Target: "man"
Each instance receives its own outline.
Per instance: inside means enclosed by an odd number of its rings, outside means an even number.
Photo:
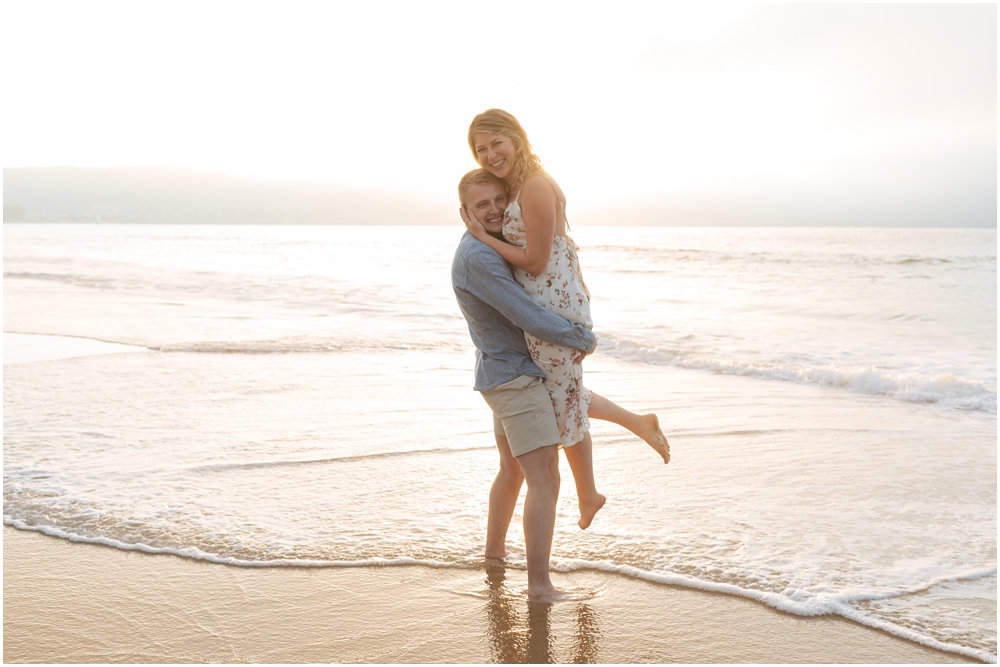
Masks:
[[[544,374],[531,360],[522,329],[541,339],[580,350],[581,357],[596,350],[596,336],[583,326],[569,322],[533,301],[514,280],[508,265],[495,251],[466,232],[459,243],[452,265],[452,285],[477,351],[474,389],[480,392],[494,413],[494,430],[502,464],[490,492],[486,557],[504,558],[506,534],[523,481],[528,482],[523,514],[528,573],[528,598],[538,601],[564,600],[567,596],[553,586],[549,574],[549,562],[559,488],[558,451],[559,433],[549,395],[544,386]],[[459,198],[466,213],[475,216],[491,234],[500,235],[507,199],[503,182],[481,168],[467,173],[459,183]]]

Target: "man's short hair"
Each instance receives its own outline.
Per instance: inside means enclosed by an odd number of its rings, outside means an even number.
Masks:
[[[479,168],[468,172],[461,179],[458,185],[458,192],[460,203],[465,204],[465,198],[468,188],[472,185],[497,185],[506,192],[505,184],[503,180],[484,169]]]

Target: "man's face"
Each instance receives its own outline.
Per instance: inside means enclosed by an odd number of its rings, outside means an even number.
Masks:
[[[498,184],[491,184],[485,185],[471,184],[466,192],[465,198],[467,211],[485,227],[489,234],[499,234],[502,228],[504,211],[507,205],[507,196],[503,187]]]

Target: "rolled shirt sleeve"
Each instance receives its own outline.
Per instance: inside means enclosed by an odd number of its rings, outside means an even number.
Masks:
[[[577,349],[586,352],[592,350],[595,340],[594,334],[584,326],[570,322],[531,299],[513,278],[509,267],[499,254],[482,243],[483,251],[470,253],[467,257],[466,288],[469,292],[494,308],[519,328],[544,341]]]

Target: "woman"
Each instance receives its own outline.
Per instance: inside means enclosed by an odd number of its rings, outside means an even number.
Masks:
[[[590,296],[583,281],[575,243],[567,236],[566,201],[561,189],[551,176],[544,171],[522,127],[512,115],[499,109],[490,109],[474,118],[468,132],[469,146],[481,167],[504,181],[509,201],[504,217],[503,233],[506,243],[490,236],[479,222],[463,210],[463,219],[470,232],[479,240],[489,245],[512,265],[515,279],[534,300],[569,320],[592,328],[589,304]],[[525,333],[532,360],[547,374],[546,387],[551,395],[560,431],[562,445],[574,476],[581,512],[580,527],[586,529],[606,499],[597,492],[593,477],[592,450],[588,417],[617,423],[643,439],[669,463],[669,448],[655,414],[639,415],[628,411],[583,387],[581,364],[575,360],[578,354],[576,350],[545,342]]]

